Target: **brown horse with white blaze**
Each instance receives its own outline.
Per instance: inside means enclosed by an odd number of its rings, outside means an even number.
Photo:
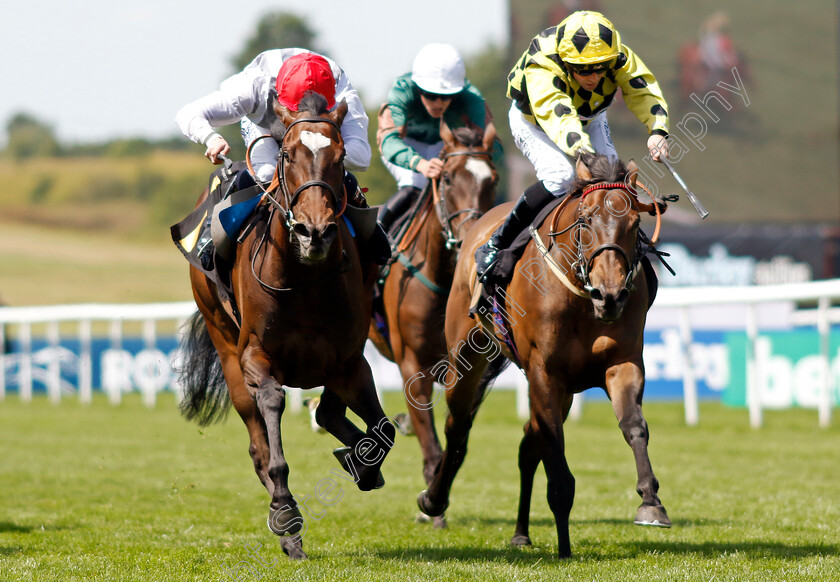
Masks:
[[[370,338],[380,352],[399,366],[409,415],[422,450],[424,479],[428,485],[442,454],[433,419],[433,367],[446,357],[446,348],[443,327],[446,304],[464,234],[494,203],[498,175],[492,159],[493,144],[496,138],[495,128],[491,123],[486,130],[473,126],[451,129],[442,121],[440,132],[444,145],[440,155],[445,163],[441,177],[431,183],[418,204],[418,210],[397,250],[398,259],[391,267],[383,286],[382,297],[389,338],[385,338],[375,324],[371,325]],[[440,517],[435,524],[442,527],[446,523]]]
[[[559,557],[570,557],[569,516],[574,496],[574,479],[566,461],[563,425],[575,394],[596,385],[608,393],[623,436],[633,451],[638,475],[637,490],[643,500],[635,518],[636,524],[671,526],[658,495],[659,486],[648,457],[648,427],[641,410],[644,381],[642,354],[645,319],[654,292],[655,279],[645,257],[647,238],[640,238],[640,212],[659,213],[663,203],[644,204],[635,195],[636,166],[601,156],[583,155],[577,163],[577,182],[570,193],[533,234],[496,311],[505,315],[511,343],[500,347],[505,356],[518,362],[528,378],[531,415],[520,447],[521,494],[518,519],[512,545],[529,545],[528,522],[533,476],[541,461],[548,479],[547,500],[556,522]],[[480,308],[476,317],[468,315],[476,287],[474,253],[510,211],[509,205],[491,210],[469,233],[459,260],[446,315],[446,341],[451,350],[445,379],[449,412],[445,427],[446,449],[429,488],[417,497],[421,511],[437,516],[447,508],[451,485],[465,456],[469,431],[490,379],[502,368],[491,309]]]
[[[369,490],[382,485],[380,466],[393,443],[395,428],[386,418],[377,397],[370,368],[363,355],[371,313],[371,293],[377,265],[363,263],[341,214],[347,202],[344,186],[344,147],[340,127],[348,108],[344,102],[328,112],[324,98],[312,92],[302,99],[297,113],[275,103],[276,112],[286,131],[275,137],[280,145],[277,173],[264,198],[264,217],[238,245],[231,275],[235,311],[226,308],[213,282],[193,266],[189,273],[198,310],[184,344],[186,366],[180,377],[185,388],[181,412],[203,425],[220,417],[230,400],[247,427],[255,471],[271,496],[268,527],[281,538],[282,549],[293,558],[304,558],[301,536],[305,523],[288,486],[289,469],[284,456],[279,425],[286,401],[283,385],[305,388],[324,387],[317,421],[345,445],[338,460],[352,474],[360,490]],[[344,416],[348,406],[368,427],[364,433]]]

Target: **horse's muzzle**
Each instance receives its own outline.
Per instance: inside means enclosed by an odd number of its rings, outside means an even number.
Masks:
[[[623,287],[617,290],[607,290],[595,287],[590,290],[590,296],[593,306],[596,318],[604,322],[610,323],[619,319],[629,298],[630,293],[627,287]]]
[[[293,236],[297,238],[300,248],[301,258],[307,262],[319,262],[325,259],[329,252],[330,247],[335,240],[338,234],[338,227],[336,223],[330,222],[323,225],[313,225],[302,222],[298,222],[293,225],[292,232]]]

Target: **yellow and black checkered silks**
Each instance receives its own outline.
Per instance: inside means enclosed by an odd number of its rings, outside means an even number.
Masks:
[[[620,43],[619,33],[609,26],[614,34],[609,35],[605,31],[589,53],[579,38],[577,53],[591,59],[603,57],[606,53],[603,49],[611,41],[615,46],[615,54],[609,58],[609,67],[594,90],[590,91],[583,88],[565,66],[561,52],[566,41],[572,43],[577,31],[570,33],[566,30],[569,23],[579,23],[581,14],[600,17],[589,20],[595,23],[594,30],[602,31],[603,22],[610,23],[602,15],[592,12],[576,12],[557,26],[548,28],[533,38],[528,48],[512,69],[508,77],[508,95],[529,122],[539,125],[559,148],[570,156],[574,156],[578,150],[592,151],[591,143],[583,128],[593,117],[611,105],[619,89],[627,106],[652,134],[667,135],[669,130],[668,107],[656,78],[637,55],[628,47]],[[602,59],[593,62],[606,62]]]
[[[590,65],[607,61],[615,58],[618,54],[621,43],[620,36],[610,21],[598,12],[588,11],[578,11],[571,14],[558,25],[556,35],[557,41],[557,51],[562,60],[568,63],[580,65]]]

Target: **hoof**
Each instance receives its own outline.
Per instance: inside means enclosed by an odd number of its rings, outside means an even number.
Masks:
[[[416,434],[414,430],[413,424],[410,417],[407,413],[398,413],[393,419],[396,424],[399,431],[403,436],[413,436]]]
[[[288,504],[279,509],[271,509],[267,522],[269,529],[275,534],[281,536],[293,536],[301,531],[305,523],[305,521],[297,507],[291,508]]]
[[[416,514],[415,519],[415,523],[421,524],[425,524],[431,522],[433,518],[425,513],[420,512]]]
[[[663,506],[641,505],[638,510],[634,523],[637,525],[670,528],[672,524]]]
[[[432,522],[435,529],[446,529],[448,525],[445,515],[441,515],[433,517],[421,512],[415,516],[415,522],[421,524],[426,524]]]
[[[369,467],[354,459],[353,450],[349,447],[341,447],[333,450],[333,454],[338,461],[342,468],[352,476],[360,490],[365,491],[369,491],[373,489],[381,489],[385,484],[384,476],[379,470],[374,483],[371,487],[368,483],[370,479],[367,477],[367,473],[361,470]]]
[[[531,546],[532,544],[531,540],[527,535],[515,534],[511,540],[510,545],[514,547],[518,547]]]
[[[327,431],[316,422],[316,411],[320,401],[320,397],[313,397],[304,400],[302,404],[308,408],[310,415],[310,424],[312,431],[321,434],[325,434]]]
[[[286,555],[291,559],[296,560],[304,560],[308,557],[302,549],[302,539],[298,537],[299,538],[281,538],[280,541],[281,548]]]
[[[418,495],[417,501],[419,509],[426,514],[433,517],[442,516],[448,506],[448,502],[439,505],[435,505],[430,501],[426,489]]]

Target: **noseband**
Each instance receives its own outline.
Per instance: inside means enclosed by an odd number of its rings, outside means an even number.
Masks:
[[[436,206],[436,213],[443,228],[442,235],[444,237],[447,250],[459,249],[464,239],[458,237],[456,232],[469,220],[479,218],[484,214],[481,210],[473,207],[459,210],[454,212],[449,212],[446,202],[446,182],[440,178],[432,181]],[[463,151],[443,154],[444,161],[455,156],[484,157],[490,158],[490,153],[482,151]],[[453,219],[464,214],[467,216],[460,221],[456,229],[452,224]]]

